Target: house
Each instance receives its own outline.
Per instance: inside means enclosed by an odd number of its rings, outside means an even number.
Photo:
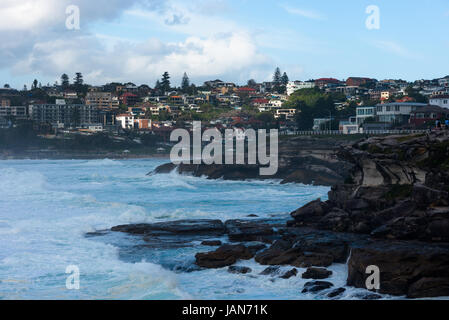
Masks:
[[[116,116],[116,119],[118,123],[119,123],[122,129],[126,129],[129,130],[134,129],[134,116],[131,114],[120,114]]]
[[[361,106],[356,108],[356,122],[359,126],[363,124],[368,118],[375,118],[376,114],[376,107],[374,106]]]
[[[393,102],[395,103],[390,103],[380,104],[376,105],[376,115],[377,121],[381,122],[390,123],[403,124],[409,122],[410,114],[414,111],[418,110],[428,105],[423,103],[401,102],[403,103]]]
[[[303,89],[313,88],[315,87],[315,83],[312,81],[305,81],[307,82],[299,81],[289,81],[287,85],[287,95],[289,96],[295,92],[296,91]]]
[[[430,105],[434,105],[449,109],[449,94],[443,94],[441,95],[434,95],[430,97],[430,102],[429,100]]]
[[[359,133],[359,126],[356,121],[356,117],[352,117],[348,119],[350,120],[344,121],[340,121],[339,126],[339,131],[343,133],[344,134],[355,134]]]
[[[414,126],[419,126],[424,124],[428,122],[435,123],[435,121],[443,118],[446,119],[449,117],[449,109],[438,106],[433,105],[429,105],[412,112],[411,111],[409,123]]]
[[[314,81],[315,85],[321,89],[328,86],[337,86],[341,84],[341,83],[338,79],[330,78],[321,78]]]
[[[132,93],[128,92],[122,94],[119,99],[122,104],[126,106],[131,106],[136,105],[139,101],[139,100],[138,96]]]
[[[329,123],[333,120],[335,120],[332,118],[315,118],[313,121],[313,130],[316,131],[321,131],[323,126],[328,126],[329,128]]]
[[[349,77],[346,81],[346,85],[350,87],[357,87],[371,83],[377,82],[376,81],[375,79],[359,77]]]
[[[297,110],[295,109],[278,109],[277,111],[276,109],[275,116],[274,114],[275,119],[284,118],[287,120],[293,120],[295,116]]]

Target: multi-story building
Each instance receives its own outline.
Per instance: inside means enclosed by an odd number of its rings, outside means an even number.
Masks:
[[[360,87],[358,86],[364,85],[375,82],[377,81],[375,79],[359,77],[349,77],[346,81],[346,85],[349,86]]]
[[[409,122],[410,114],[418,109],[426,106],[428,104],[421,103],[417,103],[405,102],[399,103],[396,102],[392,103],[378,104],[376,107],[376,117],[379,122],[392,123],[400,124]]]
[[[449,115],[449,109],[448,109],[433,105],[429,105],[412,112],[410,118],[409,123],[415,126],[419,126],[428,123],[434,124],[438,120],[442,118],[447,118]]]
[[[313,88],[314,88],[315,84],[313,81],[305,81],[307,82],[301,81],[289,81],[287,85],[287,95],[289,96],[294,93],[294,92],[302,89]]]
[[[430,105],[433,105],[438,106],[444,108],[448,108],[449,110],[449,94],[443,94],[439,95],[435,95],[430,97]]]
[[[115,97],[109,92],[97,92],[93,91],[86,94],[86,105],[91,105],[99,109],[100,110],[111,110],[119,107],[119,100]]]
[[[57,101],[57,104],[37,104],[28,106],[31,119],[35,122],[41,124],[50,124],[54,127],[75,127],[84,124],[95,124],[99,122],[99,113],[97,108],[89,105],[73,104],[66,104],[61,101]]]
[[[28,118],[27,106],[0,106],[0,117],[5,118],[14,118],[18,120],[23,120]]]
[[[376,115],[376,107],[374,106],[363,106],[361,107],[357,107],[356,110],[356,121],[357,125],[361,125],[369,118],[374,118]]]
[[[296,109],[277,109],[274,116],[277,119],[284,117],[286,120],[293,120],[295,116],[296,112]]]

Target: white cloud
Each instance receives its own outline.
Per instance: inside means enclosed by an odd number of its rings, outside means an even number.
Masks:
[[[393,41],[386,41],[382,40],[380,41],[376,41],[372,43],[374,46],[386,52],[391,53],[403,58],[412,59],[416,59],[420,56],[416,53],[411,51],[397,43]]]
[[[317,20],[324,20],[325,18],[322,14],[317,12],[313,10],[309,10],[295,7],[291,7],[286,5],[280,5],[284,10],[290,14],[299,16],[310,19]]]

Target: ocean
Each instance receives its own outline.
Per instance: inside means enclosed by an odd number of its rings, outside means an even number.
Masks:
[[[147,173],[168,160],[160,159],[116,160],[14,160],[0,161],[0,299],[325,299],[323,294],[301,294],[301,288],[306,281],[299,276],[287,280],[258,275],[265,268],[254,261],[240,261],[238,265],[250,267],[254,272],[244,275],[228,274],[227,268],[212,270],[194,270],[193,265],[195,252],[212,250],[195,242],[187,247],[163,248],[146,248],[142,239],[119,233],[112,233],[102,237],[86,237],[86,233],[107,229],[120,224],[168,221],[182,219],[233,219],[255,214],[262,218],[288,218],[288,213],[316,198],[326,199],[329,188],[296,184],[281,185],[278,181],[233,181],[211,180],[172,173],[148,176]],[[330,280],[336,287],[345,286],[347,271],[346,264],[337,264],[328,268],[334,272]],[[66,286],[68,265],[79,268],[79,290],[69,290]],[[343,297],[350,299],[353,294],[364,290],[348,288]]]

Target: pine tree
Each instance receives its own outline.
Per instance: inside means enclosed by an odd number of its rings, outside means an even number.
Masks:
[[[182,92],[187,92],[188,88],[189,90],[190,82],[189,78],[186,73],[185,72],[182,79],[181,88],[184,91]]]
[[[281,78],[281,81],[282,85],[287,86],[288,82],[289,82],[289,78],[286,72],[284,72]]]
[[[281,82],[281,72],[279,67],[278,66],[275,70],[275,72],[273,76],[273,81],[275,85],[279,85]]]
[[[70,83],[69,84],[69,79],[68,75],[64,73],[61,77],[61,85],[63,89],[64,90],[68,88]]]
[[[76,86],[80,86],[83,85],[83,76],[81,72],[77,72],[75,77],[74,79],[74,83]]]
[[[37,89],[38,85],[38,80],[36,79],[35,78],[31,86],[32,91],[33,89]]]
[[[164,72],[163,76],[162,74],[162,79],[160,85],[161,83],[161,88],[164,92],[164,94],[165,94],[169,92],[171,88],[170,83],[170,77],[168,72]]]

